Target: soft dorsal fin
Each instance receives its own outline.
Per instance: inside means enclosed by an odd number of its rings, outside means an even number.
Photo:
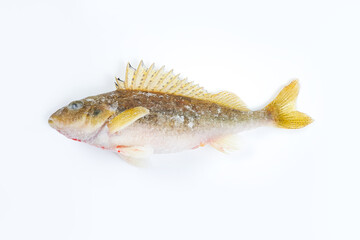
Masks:
[[[243,111],[249,111],[245,104],[238,96],[233,93],[225,91],[220,92],[215,94],[212,94],[212,97],[213,101],[221,105],[236,109]]]
[[[192,82],[188,82],[186,78],[184,79],[179,78],[179,74],[174,76],[173,70],[166,72],[164,70],[164,66],[157,70],[154,69],[154,63],[147,69],[142,60],[137,69],[134,68],[128,63],[125,76],[125,81],[122,81],[116,77],[116,86],[118,90],[126,89],[127,90],[135,90],[151,92],[156,92],[188,97],[208,101],[227,107],[243,111],[249,111],[249,110],[239,97],[232,93],[225,91],[213,94],[208,92],[202,87],[196,85]]]

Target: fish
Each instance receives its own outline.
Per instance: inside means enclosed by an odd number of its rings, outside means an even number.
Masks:
[[[138,166],[142,165],[152,154],[171,153],[194,149],[208,145],[222,152],[228,153],[238,149],[235,135],[242,131],[263,126],[274,126],[287,129],[297,129],[302,128],[312,123],[313,119],[304,113],[297,111],[295,105],[299,90],[299,80],[292,81],[280,91],[276,97],[262,109],[251,111],[236,94],[226,91],[221,91],[217,93],[210,93],[200,86],[181,78],[172,71],[165,71],[163,67],[156,69],[154,64],[147,68],[141,60],[136,70],[128,63],[126,68],[125,79],[115,78],[116,90],[74,101],[54,112],[48,120],[49,125],[65,136],[73,140],[86,143],[97,147],[115,152],[128,163]]]

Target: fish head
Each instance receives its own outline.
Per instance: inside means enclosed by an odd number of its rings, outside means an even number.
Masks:
[[[87,99],[77,100],[70,103],[66,106],[61,108],[51,115],[48,121],[49,125],[67,137],[75,140],[85,141],[90,139],[94,137],[108,121],[111,116],[116,112],[104,103],[99,103],[92,98],[85,98]]]

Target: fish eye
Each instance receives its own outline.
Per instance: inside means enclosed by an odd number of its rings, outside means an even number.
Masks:
[[[100,114],[101,110],[99,109],[95,109],[93,113],[93,116],[96,116]]]
[[[71,102],[67,107],[68,109],[73,110],[77,110],[83,107],[83,103],[80,101],[73,101],[75,102]]]

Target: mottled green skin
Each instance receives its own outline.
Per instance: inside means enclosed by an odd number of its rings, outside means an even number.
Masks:
[[[55,112],[49,119],[49,124],[61,133],[69,138],[79,140],[96,146],[115,151],[118,146],[145,146],[152,149],[154,153],[161,153],[176,152],[201,146],[214,142],[225,136],[231,135],[243,130],[256,127],[271,122],[271,117],[265,110],[255,111],[241,111],[209,101],[163,93],[147,92],[136,90],[118,90],[85,98],[71,103]],[[149,110],[148,114],[122,129],[114,133],[109,132],[108,127],[109,122],[125,110],[141,106]],[[71,106],[77,102],[80,107],[75,109]]]
[[[115,91],[85,98],[71,103],[55,112],[49,119],[49,124],[61,133],[69,138],[85,142],[102,148],[133,155],[137,155],[141,153],[162,153],[177,152],[188,149],[192,149],[209,144],[221,151],[228,147],[233,149],[231,141],[227,136],[248,129],[271,124],[287,128],[299,128],[305,126],[311,122],[311,118],[301,113],[294,111],[288,112],[296,98],[298,91],[298,81],[294,81],[283,89],[277,97],[266,107],[260,111],[240,110],[222,103],[217,103],[207,99],[198,99],[191,97],[178,96],[172,94],[125,89],[119,88]],[[126,110],[136,107],[142,107],[145,114],[138,119],[133,114],[126,117],[120,114]],[[125,121],[112,120],[116,117],[121,119]]]
[[[119,90],[92,97],[98,104],[105,103],[114,107],[117,105],[116,111],[119,112],[136,107],[141,106],[149,109],[150,114],[136,121],[136,125],[150,126],[153,128],[159,128],[163,131],[175,133],[181,133],[195,131],[207,131],[216,128],[233,129],[233,131],[241,125],[253,124],[269,120],[271,116],[265,111],[241,111],[227,107],[208,101],[193,98],[162,93],[145,92],[136,90]]]

